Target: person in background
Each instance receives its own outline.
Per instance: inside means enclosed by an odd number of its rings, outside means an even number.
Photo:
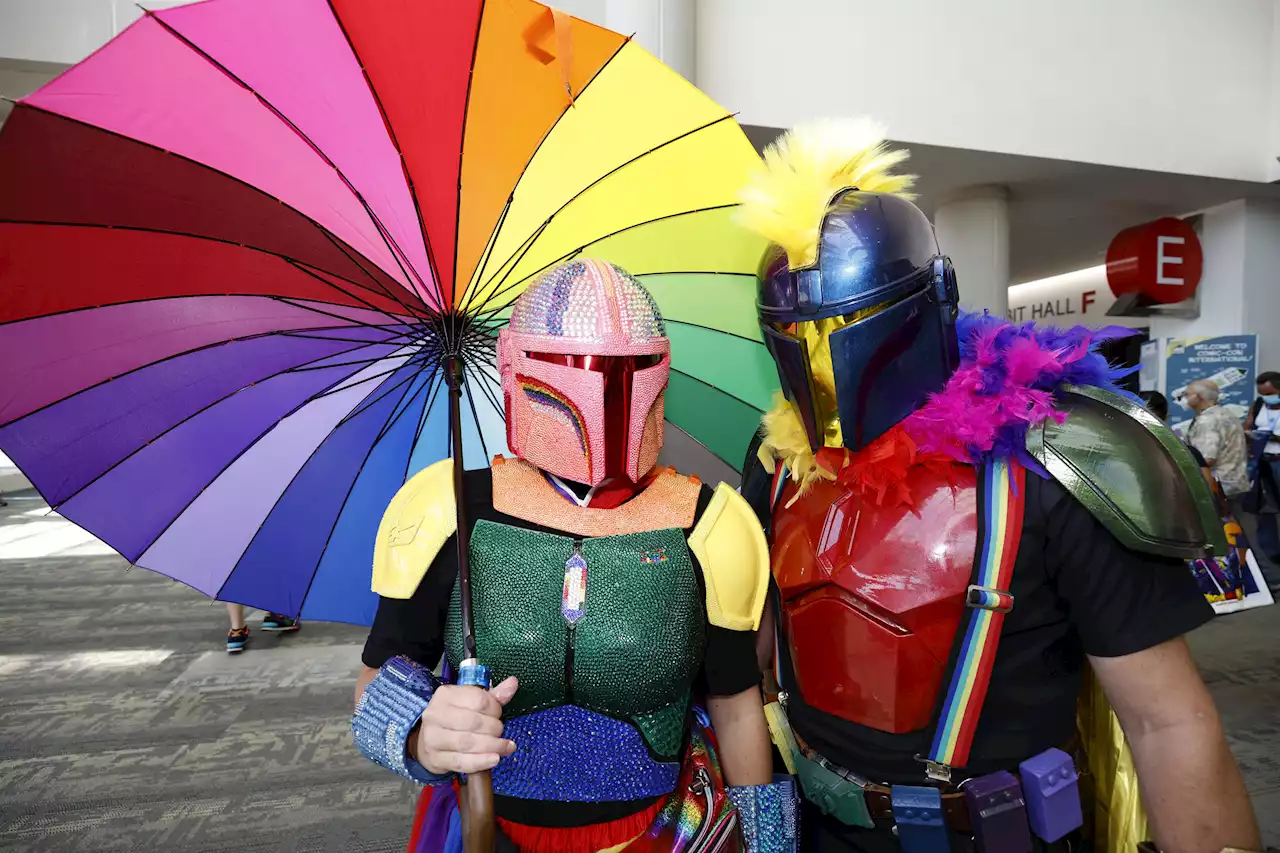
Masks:
[[[1188,385],[1185,404],[1196,413],[1188,429],[1187,442],[1198,450],[1230,502],[1249,490],[1249,479],[1247,474],[1248,448],[1243,428],[1239,420],[1218,404],[1220,393],[1219,387],[1211,380],[1197,380]]]
[[[226,603],[230,624],[230,629],[227,636],[226,650],[230,654],[235,654],[243,651],[249,641],[249,631],[245,618],[243,604]],[[281,614],[267,612],[262,623],[262,630],[281,633],[295,631],[300,628],[300,620],[290,618]]]
[[[1245,431],[1253,431],[1256,427],[1256,418],[1261,409],[1268,405],[1263,399],[1268,396],[1274,399],[1280,399],[1280,372],[1272,371],[1266,371],[1258,375],[1256,382],[1258,394],[1251,406],[1250,410],[1245,422]]]
[[[1144,391],[1139,393],[1140,398],[1146,406],[1148,410],[1163,422],[1167,422],[1169,413],[1167,400],[1165,396],[1157,391]]]
[[[1273,567],[1280,567],[1280,534],[1276,514],[1280,509],[1280,373],[1269,371],[1260,374],[1257,380],[1258,396],[1246,421],[1245,429],[1249,431],[1253,440],[1262,447],[1255,446],[1253,458],[1257,460],[1256,471],[1251,471],[1255,479],[1250,509],[1256,514],[1258,532],[1257,545]]]
[[[1141,391],[1138,395],[1148,410],[1160,420],[1167,424],[1169,414],[1167,398],[1161,393],[1157,391]],[[1187,446],[1199,467],[1204,469],[1209,467],[1201,452],[1194,446],[1189,444]]]

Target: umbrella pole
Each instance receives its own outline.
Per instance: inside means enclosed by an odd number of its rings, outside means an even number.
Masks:
[[[458,576],[464,655],[459,667],[460,684],[468,681],[465,674],[481,672],[476,649],[469,564],[468,528],[463,490],[463,458],[461,420],[461,389],[465,367],[460,356],[448,358],[446,367],[449,390],[450,427],[452,446],[454,489],[457,521]],[[495,821],[491,777],[488,771],[468,775],[461,787],[460,803],[466,853],[492,853],[494,846]],[[484,690],[490,686],[486,683],[481,683]]]

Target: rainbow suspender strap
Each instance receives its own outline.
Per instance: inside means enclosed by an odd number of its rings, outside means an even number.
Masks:
[[[924,760],[928,777],[949,783],[952,768],[966,766],[977,724],[985,701],[1005,615],[1013,608],[1014,600],[1009,590],[1021,536],[1025,498],[1025,469],[1013,460],[996,460],[984,466],[979,483],[980,508],[977,552],[971,582],[966,593],[966,614],[962,620],[935,723],[929,754]]]

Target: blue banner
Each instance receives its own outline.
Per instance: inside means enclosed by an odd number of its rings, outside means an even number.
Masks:
[[[1183,433],[1194,414],[1185,404],[1186,386],[1194,380],[1212,380],[1220,389],[1219,404],[1243,421],[1257,393],[1255,388],[1257,345],[1257,335],[1234,335],[1199,339],[1168,339],[1166,353],[1166,391],[1170,412],[1170,426]]]

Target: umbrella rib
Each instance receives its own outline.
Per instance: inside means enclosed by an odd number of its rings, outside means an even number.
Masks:
[[[135,448],[51,507],[55,510],[63,506],[92,485],[105,477],[121,465],[141,452],[147,447],[207,411],[229,399],[246,388],[267,381],[291,371],[287,369],[267,376],[241,387],[237,388],[202,407],[149,439],[140,446]],[[303,364],[310,364],[361,348],[356,347],[340,353],[326,354]],[[344,381],[352,374],[348,374],[338,381]]]
[[[16,109],[29,109],[43,113],[62,121],[67,121],[160,153],[190,164],[198,168],[218,175],[280,205],[296,214],[331,240],[340,241],[329,230],[306,214],[281,199],[271,195],[242,179],[181,154],[160,147],[126,135],[25,102],[17,105]],[[231,241],[200,235],[183,235],[251,248],[264,253],[284,257],[279,253],[257,247],[253,247]],[[150,231],[158,233],[177,233],[154,228],[134,228],[131,230]],[[119,228],[127,227],[101,224],[92,224],[87,227]],[[359,286],[356,282],[329,270],[325,271]],[[386,275],[371,259],[365,259]],[[361,267],[363,273],[370,276],[371,280],[377,280]],[[60,224],[40,222],[32,224]],[[401,285],[388,276],[397,286]],[[347,246],[351,251],[355,251],[353,247]]]
[[[470,308],[476,290],[471,287],[471,281],[478,281],[482,279],[490,259],[498,236],[504,224],[514,196],[509,195],[496,224],[489,237],[484,250],[481,255],[479,268],[472,277],[465,289],[464,298],[459,313],[465,314]]]
[[[462,181],[463,165],[469,121],[470,98],[474,81],[476,59],[479,52],[480,37],[488,4],[482,0],[477,18],[475,36],[473,40],[462,113],[463,119],[457,161],[457,192],[455,200],[455,219],[454,238],[452,250],[454,279],[450,294],[451,307],[457,304],[459,294],[454,293],[459,278],[457,270],[459,237],[463,188]]]
[[[735,203],[681,211],[632,224],[596,238],[550,261],[512,285],[489,296],[486,304],[513,290],[522,282],[561,262],[571,258],[585,251],[594,245],[608,239],[638,228],[683,216],[733,208],[739,206]],[[510,305],[512,299],[475,314],[473,321],[486,322]]]
[[[388,356],[374,356],[370,358],[350,361],[338,362],[330,364],[312,364],[286,369],[284,373],[292,374],[318,371],[337,367],[360,366],[367,366],[382,360]],[[388,345],[384,342],[378,342],[383,345]]]
[[[596,178],[569,198],[542,223],[535,237],[519,252],[520,256],[498,283],[500,287],[515,269],[545,229],[560,214],[586,193],[627,167],[641,161],[653,153],[725,122],[734,120],[730,113],[721,117],[686,131],[664,141],[618,165]],[[512,192],[513,197],[519,188],[519,180]],[[506,261],[498,270],[506,266]]]
[[[510,206],[516,188],[522,180],[527,169],[560,122],[575,105],[572,100],[549,127],[530,154],[516,179],[506,205]],[[576,97],[580,98],[599,77],[628,44],[632,41],[632,37],[625,37],[617,49],[606,59],[579,91]],[[490,240],[496,242],[497,235],[503,223],[499,220],[490,236]],[[471,290],[471,282],[480,282],[480,275],[472,276],[467,286],[467,290]],[[458,178],[461,180],[461,171]]]
[[[174,359],[234,342],[251,340],[278,335],[292,336],[299,331],[322,331],[330,327],[315,327],[311,329],[263,332],[225,340],[221,340],[166,356],[79,389],[74,392],[4,423],[0,423],[0,427],[7,427],[33,415],[113,381]],[[348,341],[367,346],[384,343],[381,341],[363,341],[347,339],[333,339],[343,341]],[[341,354],[361,348],[355,347],[332,355]]]
[[[440,296],[443,297],[443,285],[431,240],[426,227],[413,179],[403,152],[389,117],[356,47],[340,16],[333,4],[333,0],[326,1],[335,22],[347,43],[352,55],[360,69],[363,79],[383,121],[389,140],[397,153],[410,198],[413,203],[428,259]]]
[[[292,260],[286,259],[289,264],[305,274],[312,277],[321,282],[334,288],[360,302],[371,310],[381,314],[396,323],[401,322],[404,318],[396,316],[381,308],[349,292],[335,284],[312,272],[305,267]],[[410,312],[410,316],[419,320],[423,319],[402,303],[400,303],[405,310]]]
[[[340,320],[347,325],[352,325],[380,331],[388,331],[394,328],[403,328],[414,329],[416,324],[408,322],[399,322],[388,324],[375,324],[323,310],[299,301],[295,298],[271,294],[263,294],[258,297],[276,301],[307,311]]]
[[[523,282],[557,264],[580,254],[596,244],[610,238],[644,226],[684,216],[737,207],[735,203],[682,211],[635,223],[600,236],[550,261],[507,287],[495,291],[486,298],[486,304],[503,296],[515,289]],[[509,301],[487,311],[480,312],[477,317],[486,319],[509,305]],[[533,237],[534,241],[541,233],[541,227]],[[543,223],[543,229],[549,223]]]
[[[209,484],[215,481],[283,420],[295,414],[319,397],[312,395],[271,424],[255,438],[244,446],[193,498],[184,505],[141,550],[140,555],[150,549],[195,502],[207,488]],[[338,385],[350,379],[350,374],[338,380],[333,384]]]
[[[378,445],[403,414],[409,407],[407,405],[405,409],[393,415],[371,445],[339,508],[324,545],[319,552],[315,568],[312,572],[306,588],[299,604],[299,617],[304,607],[324,556],[331,542],[334,534],[362,472]],[[422,389],[409,396],[411,406],[412,400]]]
[[[292,337],[304,340],[326,340],[364,344],[378,343],[389,344],[410,337],[408,334],[390,335],[386,338],[375,341],[371,341],[367,339],[305,334],[291,331],[280,331],[269,333],[287,337]],[[326,328],[336,328],[334,327],[322,327]]]
[[[505,413],[504,409],[498,402],[496,397],[493,392],[494,388],[501,392],[501,387],[499,383],[485,371],[477,371],[477,373],[483,380],[480,386],[490,404],[495,410],[499,414],[505,418]]]
[[[309,271],[310,265],[282,254],[264,249],[206,235],[140,226],[114,225],[86,222],[56,222],[33,220],[0,219],[0,223],[6,224],[29,225],[52,228],[79,228],[159,234],[232,246],[276,258],[318,279],[330,287],[370,308],[394,319],[400,319],[383,309],[377,308],[359,296]],[[387,296],[348,278],[328,270],[323,271],[352,286],[378,296]],[[211,293],[207,294],[187,294],[191,296],[227,296],[236,295],[253,296],[258,294],[242,294]],[[419,316],[395,297],[387,297],[394,299],[406,309],[413,318]],[[126,304],[150,300],[141,299],[109,304]],[[40,315],[52,316],[60,312]]]
[[[315,401],[376,380],[382,379],[398,372],[404,368],[410,359],[406,359],[404,363],[397,366],[369,376],[341,387],[332,386],[321,393],[314,396],[311,401]],[[348,420],[354,415],[350,414],[342,420]],[[352,409],[353,414],[359,414]],[[371,390],[370,395],[376,392]]]
[[[376,399],[370,402],[368,397],[364,398],[350,413],[341,420],[339,424],[353,419],[404,384],[428,369],[424,366],[425,360],[420,359],[421,352],[410,354],[398,368],[373,375],[354,383],[346,387],[354,387],[369,381],[393,374],[407,367],[416,367],[417,369],[395,386],[389,389]],[[335,391],[326,391],[321,397],[328,396],[346,388]],[[431,369],[435,369],[434,365]]]
[[[413,443],[406,457],[405,472],[401,482],[407,482],[410,476],[409,472],[414,452],[423,434],[431,410],[434,406],[440,392],[441,387],[445,384],[440,373],[436,373],[431,379],[433,389],[420,417],[420,421],[416,429]]]
[[[664,419],[664,423],[670,424],[672,428],[676,429],[686,436],[693,442],[702,448],[709,454],[729,467],[740,475],[742,473],[733,462],[732,464],[690,432],[672,421],[668,419]]]
[[[197,45],[153,11],[144,9],[145,14],[160,25],[167,32],[200,56],[231,80],[256,97],[261,104],[283,122],[323,160],[335,173],[360,204],[378,231],[405,279],[411,282],[415,280],[426,291],[426,285],[411,264],[407,270],[401,258],[408,258],[361,194],[337,165],[290,119],[265,97],[228,68]]]
[[[764,410],[752,403],[723,388],[716,386],[685,371],[672,368],[671,372],[681,375],[688,379],[724,395],[762,414]]]
[[[675,320],[663,317],[664,324],[677,325],[700,329],[715,333],[733,337],[743,341],[763,347],[764,345],[762,341],[744,336],[724,329],[704,325],[681,320]]]
[[[263,517],[263,521],[248,542],[232,568],[224,579],[215,598],[219,597],[244,558],[285,496],[293,486],[299,476],[327,441],[346,422],[345,418],[325,436],[324,440],[320,441],[290,479],[289,485],[282,489],[268,512]],[[354,475],[338,512],[335,516],[324,546],[311,573],[311,578],[299,604],[297,616],[301,614],[302,606],[313,582],[319,566],[337,523],[364,466],[376,445],[376,440],[370,446],[361,464]]]
[[[321,227],[321,233],[377,286],[382,294],[392,299],[405,308],[406,312],[414,316],[425,319],[431,311],[430,307],[421,302],[421,297],[406,290],[391,279],[396,287],[388,287],[381,282],[364,267],[364,263],[373,263],[350,249],[326,230]],[[415,308],[411,306],[402,298],[401,293],[411,296],[421,303],[419,307]],[[351,279],[343,278],[342,280],[351,281]],[[375,269],[381,270],[374,264]]]
[[[476,407],[473,394],[468,393],[466,395],[476,428],[477,435],[480,440],[483,458],[487,464],[492,458],[487,449],[487,445]],[[461,459],[458,464],[461,464]]]
[[[426,390],[430,386],[433,376],[427,376],[428,381],[422,384],[418,390],[399,401],[393,409],[393,417],[391,421],[380,430],[375,440],[375,444],[388,434],[394,423],[404,411],[406,411],[418,394]],[[420,371],[414,375],[415,380],[424,375],[424,371]],[[399,409],[403,405],[405,409]]]

